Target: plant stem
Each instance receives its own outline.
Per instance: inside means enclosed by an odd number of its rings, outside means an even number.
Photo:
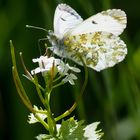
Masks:
[[[52,87],[52,89],[53,89],[65,84],[64,82],[61,82],[57,84]]]
[[[13,44],[11,40],[10,41],[11,55],[12,56],[13,70],[13,77],[17,77],[14,79],[15,83],[17,83],[18,87],[20,90],[20,92],[26,101],[26,103],[27,101],[29,105],[32,106],[30,101],[24,89],[18,74],[16,62],[15,53]]]
[[[50,105],[50,99],[51,90],[48,92],[46,92],[45,96],[46,94],[45,99],[47,107],[47,122],[49,126],[49,132],[52,136],[56,137],[57,132],[56,127],[56,123],[51,110]]]
[[[85,73],[85,79],[81,90],[80,94],[77,99],[71,107],[70,109],[65,112],[61,115],[55,118],[55,120],[56,122],[65,117],[71,114],[75,109],[77,105],[83,94],[87,84],[88,78],[88,72],[87,67],[83,59],[82,58],[81,56],[80,58],[83,64]]]
[[[35,84],[38,95],[41,101],[44,106],[45,108],[46,106],[45,100],[40,89],[38,85],[39,85],[37,76],[34,74],[34,84]]]
[[[47,129],[45,130],[49,130],[49,127],[47,123],[43,120],[35,113],[34,114],[34,115],[39,122]]]
[[[12,74],[13,74],[14,83],[15,83],[16,88],[20,97],[24,104],[25,104],[25,105],[31,112],[35,112],[33,111],[32,104],[27,101],[27,99],[24,97],[24,95],[23,95],[23,87],[21,91],[21,87],[22,86],[21,83],[19,83],[19,81],[18,81],[18,74],[17,74],[17,71],[16,71],[14,66],[12,67]],[[25,91],[24,91],[25,92]],[[24,94],[25,94],[25,93]]]

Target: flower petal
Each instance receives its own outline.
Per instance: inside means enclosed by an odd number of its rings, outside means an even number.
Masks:
[[[85,131],[84,136],[89,139],[86,140],[100,140],[101,136],[102,138],[103,133],[101,133],[101,130],[96,130],[98,125],[99,125],[100,122],[97,122],[90,124],[85,127],[84,129]]]
[[[75,79],[76,81],[77,77],[73,74],[71,73],[65,77],[62,81],[65,83],[68,82],[72,85],[76,84],[74,82]]]
[[[39,122],[36,118],[33,113],[30,113],[30,115],[28,115],[28,120],[29,118],[28,122],[29,124],[33,124],[34,123]],[[42,120],[44,120],[48,117],[47,116],[46,114],[36,113]],[[39,111],[44,111],[42,109],[38,109],[38,107],[34,105],[34,110]]]
[[[81,70],[79,68],[73,67],[68,64],[66,64],[69,68],[71,70],[77,73],[81,72]]]

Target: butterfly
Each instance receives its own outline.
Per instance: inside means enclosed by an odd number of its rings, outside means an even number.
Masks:
[[[68,58],[72,60],[78,64],[83,65],[81,60],[79,56],[80,55],[84,61],[87,67],[89,67],[97,71],[100,71],[109,67],[111,67],[120,62],[124,59],[127,53],[127,49],[126,45],[123,40],[121,40],[119,36],[123,31],[126,27],[127,22],[127,18],[125,12],[119,9],[111,9],[104,11],[103,11],[92,16],[85,20],[83,20],[79,14],[67,4],[59,4],[56,8],[54,16],[54,29],[53,34],[51,31],[48,37],[49,39],[52,44],[54,53],[58,55],[59,56]]]

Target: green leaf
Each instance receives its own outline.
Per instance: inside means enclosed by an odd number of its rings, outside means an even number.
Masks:
[[[56,138],[55,138],[50,135],[45,134],[41,134],[37,136],[36,139],[39,140],[60,140]]]
[[[84,130],[85,126],[83,125],[84,121],[82,121],[76,122],[78,121],[73,119],[75,118],[71,118],[67,120],[62,122],[62,123],[59,133],[60,139],[65,140],[86,140],[86,138],[84,136]]]
[[[74,120],[74,117],[71,118],[65,121],[62,121],[61,127],[58,127],[57,130],[58,132],[56,137],[54,137],[50,135],[45,134],[41,134],[35,138],[37,138],[37,140],[101,140],[102,135],[103,137],[103,132],[100,130],[102,129],[96,130],[98,126],[101,123],[99,122],[95,122],[86,126],[82,123],[84,123],[84,121],[80,121]]]

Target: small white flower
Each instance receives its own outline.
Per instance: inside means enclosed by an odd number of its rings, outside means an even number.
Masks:
[[[36,74],[42,72],[48,71],[51,70],[51,69],[53,66],[54,63],[54,66],[58,68],[58,72],[62,73],[62,74],[66,75],[69,70],[71,70],[78,73],[79,71],[80,73],[80,69],[77,69],[79,68],[69,66],[69,64],[65,64],[61,59],[57,59],[53,57],[49,57],[49,58],[46,56],[40,56],[40,58],[38,58],[31,60],[35,63],[37,62],[39,63],[39,67],[34,70],[31,71],[32,76],[34,74]]]
[[[103,133],[101,133],[101,130],[96,130],[98,125],[99,125],[100,122],[96,122],[91,124],[90,124],[85,127],[84,130],[85,130],[84,135],[87,139],[88,140],[100,140],[102,136]]]
[[[40,58],[35,59],[31,60],[35,63],[38,62],[39,63],[39,67],[31,71],[32,76],[33,75],[41,72],[42,73],[49,71],[52,69],[53,65],[57,67],[59,64],[60,66],[61,60],[60,59],[56,59],[53,57],[49,57],[49,58],[46,56],[40,56]]]
[[[64,75],[68,75],[68,71],[70,70],[77,73],[81,72],[79,68],[78,70],[78,68],[69,66],[68,62],[66,65],[62,60],[63,63],[60,63],[59,67],[58,65],[58,70],[60,74]]]
[[[61,81],[65,83],[68,82],[72,85],[76,84],[74,82],[74,80],[78,79],[77,78],[74,74],[71,73],[65,77],[65,78]]]
[[[81,70],[75,67],[69,66],[69,64],[66,64],[67,67],[74,72],[78,73],[82,71]]]
[[[69,66],[69,64],[67,63],[65,64],[61,59],[57,59],[53,57],[49,57],[49,58],[46,56],[40,56],[40,58],[34,59],[33,60],[34,63],[38,62],[39,63],[39,67],[38,67],[35,69],[31,71],[32,76],[33,75],[42,72],[40,73],[44,73],[43,74],[48,72],[51,71],[53,66],[54,66],[55,70],[55,74],[54,74],[55,76],[58,72],[59,74],[60,75],[64,77],[61,81],[65,83],[68,82],[72,85],[74,85],[74,80],[78,79],[77,78],[73,73],[70,72],[74,72],[78,73],[80,72],[80,68],[79,70],[78,68]]]
[[[39,122],[36,118],[33,113],[30,113],[30,115],[28,115],[28,120],[29,118],[28,122],[29,124],[33,124],[34,123]],[[48,117],[47,116],[46,114],[36,113],[42,120],[44,120]],[[34,105],[34,110],[39,111],[44,111],[41,109],[39,110],[37,106]]]

